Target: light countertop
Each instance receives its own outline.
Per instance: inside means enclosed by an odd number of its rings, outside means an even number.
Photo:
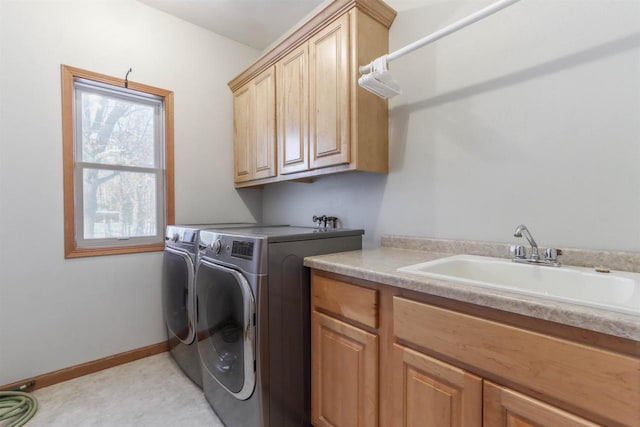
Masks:
[[[626,314],[543,298],[524,295],[452,281],[423,277],[397,271],[398,268],[449,256],[455,253],[465,253],[479,255],[496,256],[496,251],[503,251],[503,244],[488,244],[477,242],[448,241],[428,239],[424,239],[416,246],[416,238],[383,237],[383,246],[379,248],[315,256],[305,258],[305,266],[321,270],[450,299],[492,308],[620,337],[640,341],[640,316]],[[635,262],[638,254],[621,253],[621,258],[607,253],[614,258]]]

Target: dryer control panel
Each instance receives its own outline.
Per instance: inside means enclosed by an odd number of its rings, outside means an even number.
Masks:
[[[253,256],[254,247],[254,243],[249,241],[242,241],[234,240],[232,244],[231,256],[237,257],[245,259],[251,259]]]
[[[239,269],[247,273],[262,274],[266,273],[266,261],[267,257],[265,239],[261,237],[253,236],[242,236],[235,234],[214,231],[204,230],[200,233],[199,240],[199,258],[205,259],[228,266]]]

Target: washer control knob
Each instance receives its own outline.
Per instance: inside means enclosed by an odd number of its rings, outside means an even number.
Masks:
[[[215,254],[219,254],[221,250],[221,241],[222,240],[218,239],[211,244],[211,248],[214,252]]]
[[[178,241],[180,236],[179,237],[179,233],[174,233],[171,237],[171,241],[176,242]]]

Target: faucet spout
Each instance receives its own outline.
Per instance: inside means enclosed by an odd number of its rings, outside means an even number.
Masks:
[[[544,253],[544,260],[540,259],[539,249],[533,237],[525,225],[522,224],[517,226],[514,233],[514,237],[525,237],[531,246],[531,254],[530,258],[526,258],[526,252],[523,245],[515,245],[511,246],[512,261],[518,263],[524,263],[537,265],[558,267],[561,265],[556,256],[563,254],[560,249],[552,248],[547,248]]]
[[[518,225],[514,233],[514,237],[525,237],[529,243],[532,249],[531,258],[533,260],[539,260],[540,258],[538,247],[533,237],[529,231],[526,226],[521,224],[522,225]]]

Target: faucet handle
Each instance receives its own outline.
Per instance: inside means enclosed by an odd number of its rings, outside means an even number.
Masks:
[[[562,251],[561,249],[551,248],[547,248],[544,253],[544,258],[547,262],[548,261],[556,262],[559,255],[562,255]]]
[[[526,257],[526,249],[524,245],[511,245],[510,248],[510,252],[512,256],[513,259],[525,259]]]

